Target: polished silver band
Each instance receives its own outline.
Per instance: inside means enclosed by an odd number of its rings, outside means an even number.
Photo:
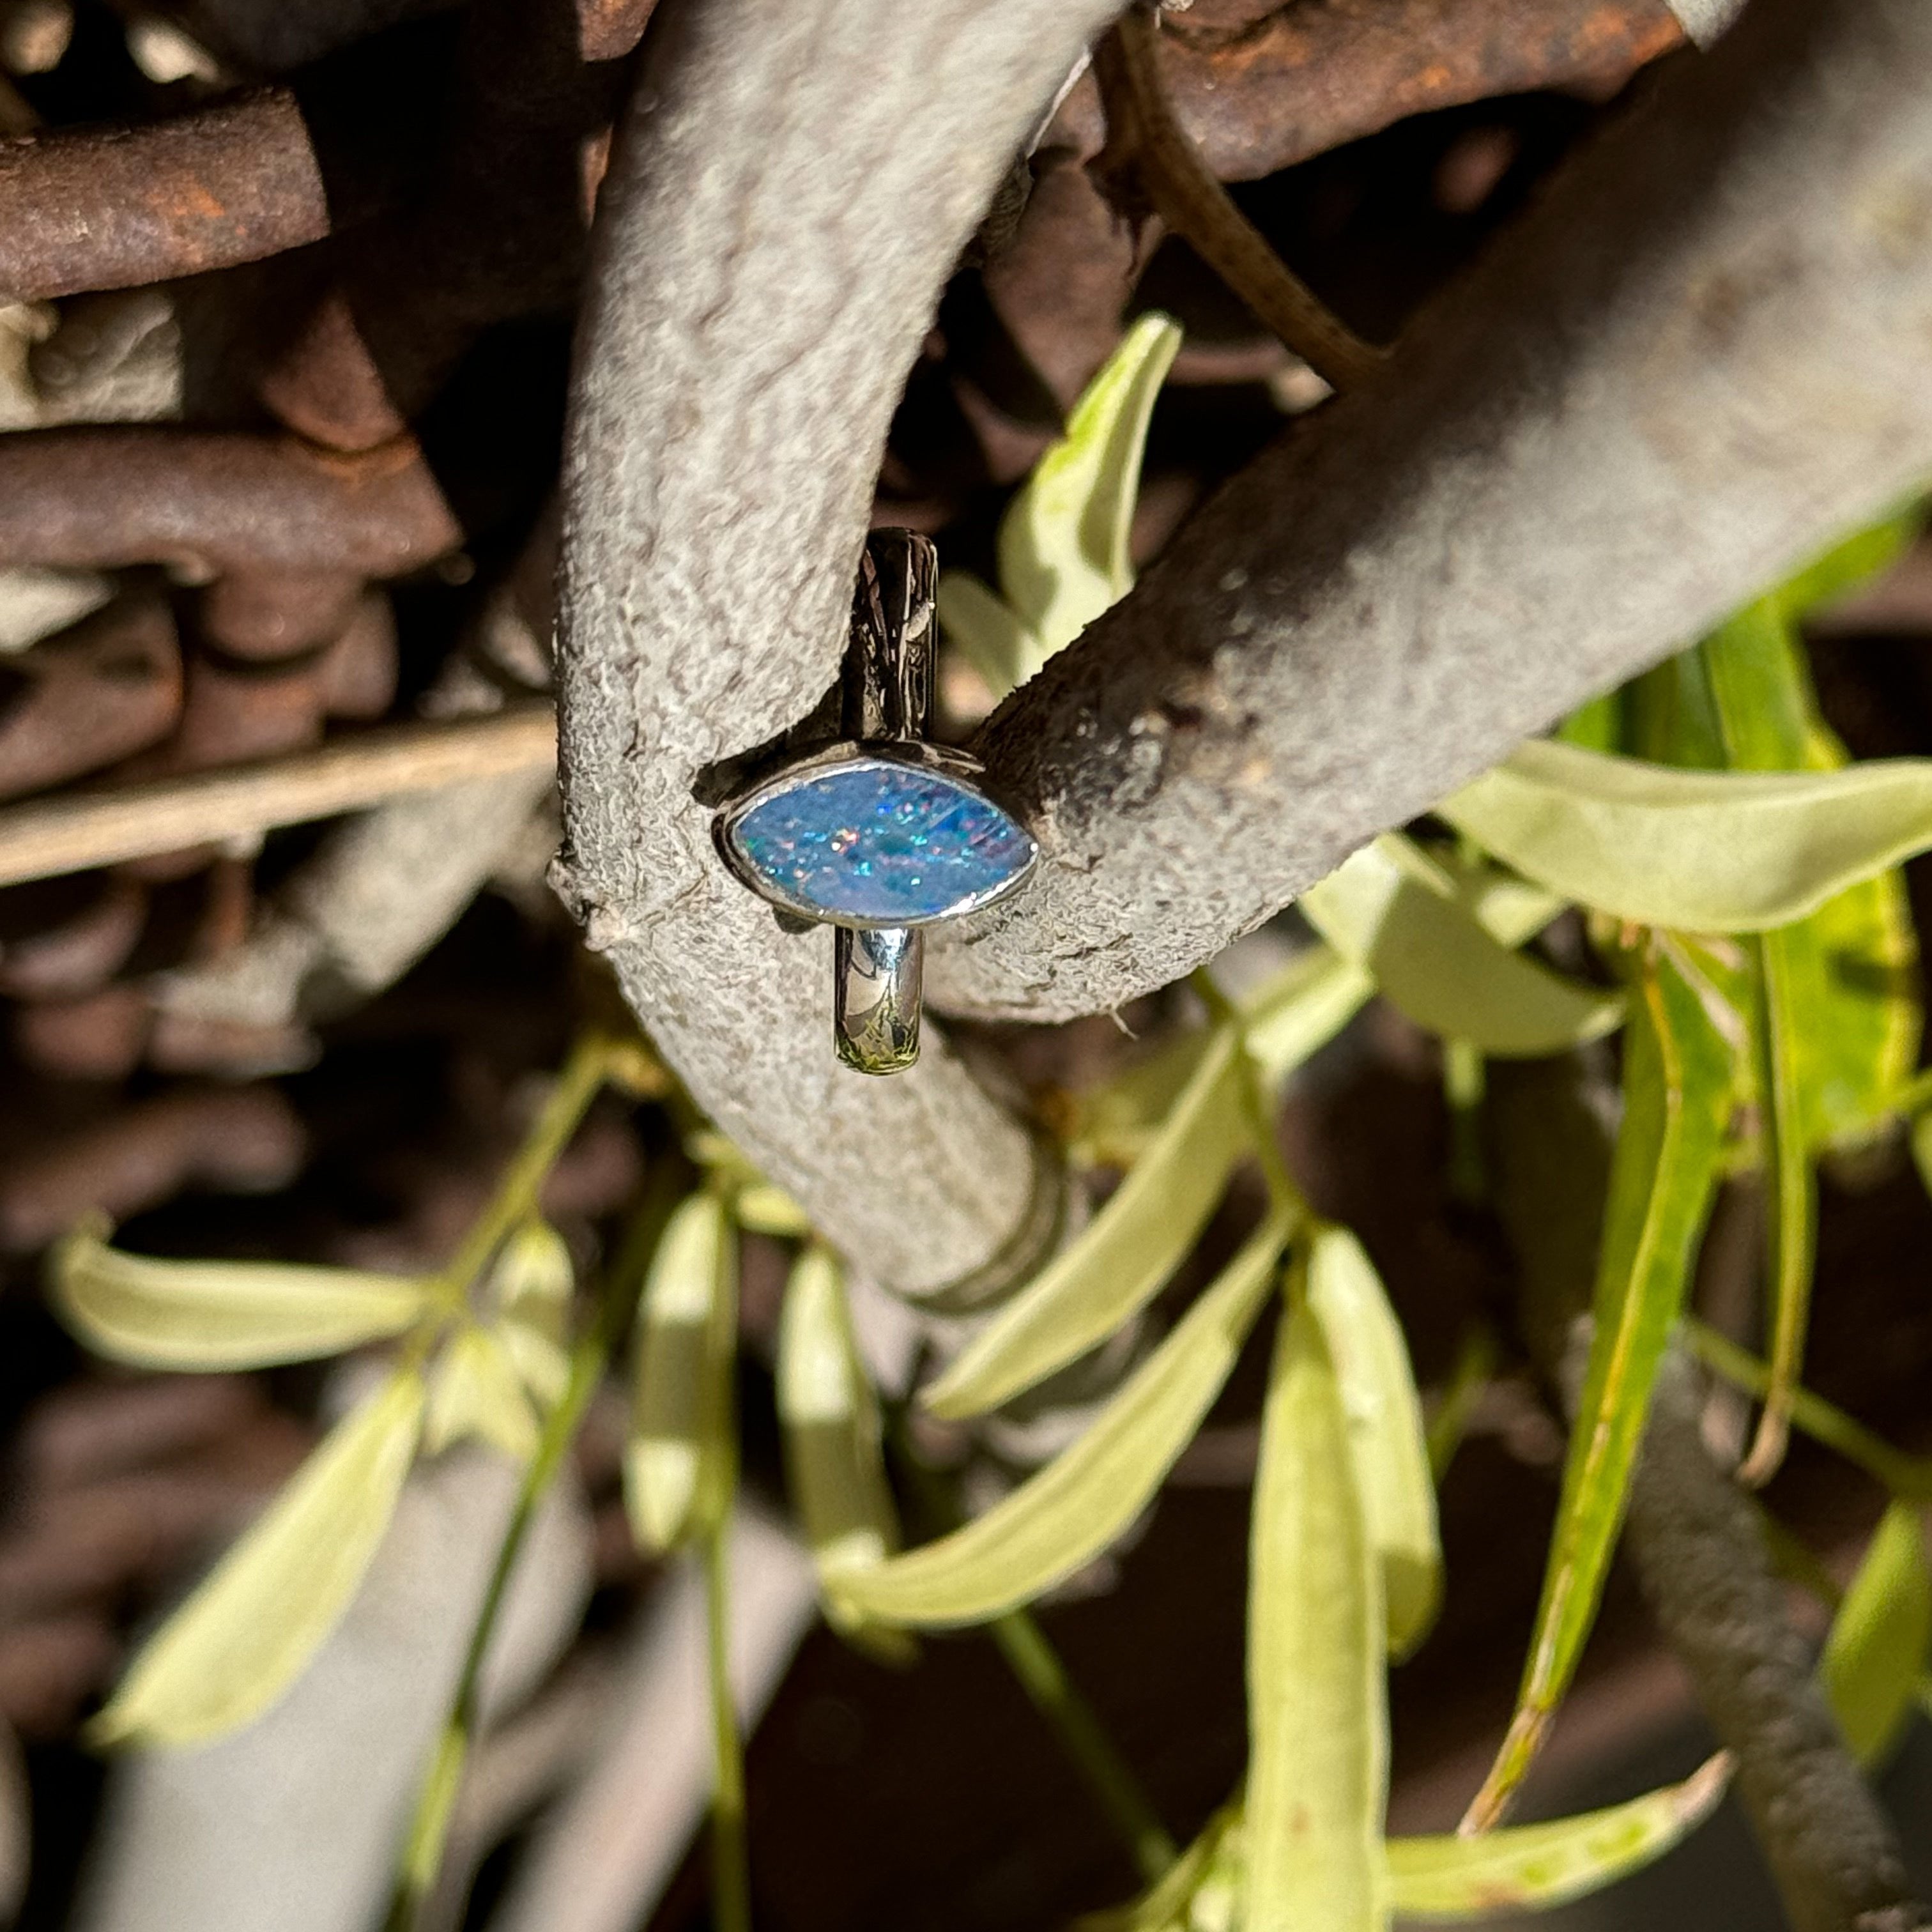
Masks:
[[[930,724],[936,673],[936,552],[929,540],[908,530],[875,530],[868,539],[855,593],[842,694],[844,736],[866,742],[922,742]],[[835,1040],[840,1060],[860,1072],[883,1076],[903,1071],[918,1060],[924,943],[916,928],[835,928]]]

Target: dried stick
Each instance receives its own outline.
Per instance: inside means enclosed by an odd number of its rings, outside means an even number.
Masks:
[[[1663,1633],[1691,1675],[1712,1725],[1735,1755],[1736,1786],[1796,1932],[1914,1932],[1932,1922],[1910,1893],[1895,1832],[1841,1738],[1812,1669],[1809,1646],[1790,1618],[1785,1586],[1774,1573],[1752,1502],[1713,1460],[1702,1441],[1697,1379],[1687,1360],[1673,1354],[1660,1372],[1632,1490],[1626,1540]]]
[[[1137,1],[1120,18],[1096,58],[1111,113],[1124,106],[1141,181],[1164,223],[1189,243],[1261,322],[1337,392],[1356,387],[1383,364],[1387,354],[1354,335],[1285,264],[1239,209],[1202,160],[1167,99],[1160,73],[1156,16]]]
[[[266,762],[214,768],[127,785],[70,791],[0,811],[0,885],[69,872],[208,842],[221,842],[374,805],[386,798],[549,765],[554,755],[554,722],[548,703],[521,704],[484,718],[379,728],[310,751]]]

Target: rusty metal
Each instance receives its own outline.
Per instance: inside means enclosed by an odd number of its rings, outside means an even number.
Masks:
[[[140,936],[147,918],[148,895],[140,883],[111,874],[77,875],[10,888],[0,893],[0,995],[22,1000],[67,998],[98,989],[125,964]]]
[[[105,567],[164,562],[207,576],[233,570],[346,571],[365,577],[400,577],[454,548],[460,533],[416,446],[407,439],[357,457],[319,452],[294,440],[140,426],[28,431],[0,437],[0,565]]]
[[[197,623],[202,637],[227,655],[251,661],[270,662],[289,658],[321,646],[339,634],[355,612],[363,592],[362,579],[353,573],[334,570],[236,570],[218,579],[200,593]]]
[[[82,620],[70,630],[0,665],[0,796],[18,796],[104,767],[159,742],[174,728],[182,709],[182,672],[172,619],[166,603],[156,596],[127,598]]]
[[[302,110],[290,88],[269,87],[216,102],[193,113],[141,126],[54,131],[0,143],[0,290],[14,300],[41,299],[80,291],[136,285],[245,262],[320,239],[330,232],[329,202]]]
[[[586,62],[599,62],[617,58],[631,52],[638,44],[656,8],[657,0],[574,0],[580,57]]]
[[[1180,121],[1214,174],[1227,182],[1258,178],[1412,115],[1498,94],[1566,88],[1596,95],[1612,90],[1645,64],[1684,43],[1683,29],[1664,0],[1297,0],[1268,9],[1202,0],[1193,9],[1163,16],[1161,59],[1166,93]]]

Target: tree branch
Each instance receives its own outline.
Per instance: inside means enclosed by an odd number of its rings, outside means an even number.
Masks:
[[[992,1263],[1042,1193],[1031,1137],[980,1090],[936,1036],[914,1072],[872,1082],[839,1066],[830,1042],[830,934],[782,935],[769,911],[724,875],[709,838],[712,767],[771,740],[813,709],[835,682],[856,564],[890,418],[946,276],[1010,162],[1114,1],[713,0],[660,21],[604,185],[567,452],[559,685],[568,843],[558,876],[656,1041],[700,1104],[863,1265],[902,1290],[929,1289]]]
[[[1932,392],[1922,380],[1923,346],[1932,329],[1932,12],[1911,0],[1758,0],[1716,50],[1660,77],[1653,97],[1568,167],[1521,224],[1461,286],[1413,321],[1388,370],[1280,440],[1209,504],[1135,592],[1000,709],[978,746],[1003,790],[1034,818],[1048,858],[1029,891],[932,949],[927,986],[938,1004],[982,1015],[1049,1020],[1108,1008],[1184,974],[1270,914],[1376,831],[1414,815],[1576,704],[1651,662],[1932,470]]]

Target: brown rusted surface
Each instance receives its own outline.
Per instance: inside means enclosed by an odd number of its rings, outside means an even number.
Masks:
[[[0,891],[0,994],[22,1000],[67,998],[97,990],[125,964],[141,935],[148,915],[148,894],[137,881],[109,874],[93,874],[40,882]]]
[[[460,533],[414,442],[404,440],[358,457],[330,455],[289,440],[146,426],[25,432],[0,438],[0,567],[31,565],[107,567],[162,562],[216,574],[232,569],[337,570],[370,577],[401,576],[454,548]]]
[[[576,0],[578,44],[583,60],[592,63],[616,58],[632,51],[637,45],[657,4],[657,0]]]
[[[12,1045],[22,1063],[38,1072],[71,1079],[110,1081],[124,1079],[141,1064],[153,1018],[146,992],[134,984],[123,983],[106,986],[92,993],[22,1005],[15,1012]]]
[[[0,796],[18,796],[112,764],[162,740],[175,724],[182,708],[182,668],[172,616],[158,597],[124,598],[0,667]]]
[[[355,611],[362,594],[362,581],[353,574],[336,571],[237,570],[218,580],[202,592],[198,624],[202,638],[230,656],[252,661],[272,662],[316,649],[340,634]]]
[[[363,338],[347,297],[340,287],[328,287],[286,343],[276,350],[256,385],[260,400],[286,426],[313,441],[342,452],[365,450],[405,433],[407,427]]]
[[[338,636],[322,652],[316,668],[319,694],[325,712],[332,718],[368,721],[384,716],[394,698],[398,668],[395,625],[388,598],[380,591],[371,591],[362,598]]]
[[[1642,65],[1683,43],[1683,29],[1663,0],[1292,0],[1269,10],[1204,1],[1193,10],[1162,17],[1162,69],[1175,113],[1215,175],[1225,180],[1256,179],[1414,114],[1499,94],[1561,87],[1598,94],[1616,87]]]
[[[134,127],[62,130],[0,142],[0,290],[21,301],[148,283],[250,261],[320,239],[330,231],[328,202],[303,116],[290,90],[273,87],[222,100],[190,115]]]
[[[39,1147],[13,1153],[0,1179],[0,1250],[30,1252],[65,1232],[92,1208],[118,1220],[194,1185],[234,1191],[267,1190],[286,1185],[299,1168],[305,1142],[303,1131],[285,1099],[274,1088],[184,1090],[121,1109],[98,1124]]]

